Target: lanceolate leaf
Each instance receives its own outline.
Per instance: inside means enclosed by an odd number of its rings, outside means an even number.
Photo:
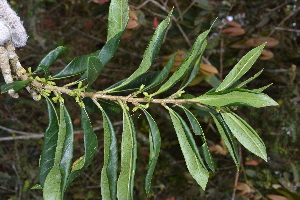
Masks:
[[[140,76],[126,85],[123,86],[115,90],[111,93],[109,93],[107,94],[121,95],[125,96],[130,94],[139,90],[141,85],[150,85],[160,72],[150,72]],[[124,79],[109,87],[112,88],[116,87],[128,79]]]
[[[66,47],[58,46],[60,47],[58,47],[50,52],[42,59],[37,68],[34,72],[35,73],[41,72],[43,70],[45,70],[39,66],[43,66],[47,68],[53,64],[60,56],[66,49]]]
[[[64,140],[63,148],[62,153],[62,157],[60,163],[60,171],[62,176],[61,187],[62,193],[64,193],[67,187],[67,181],[70,171],[72,162],[73,154],[74,138],[74,134],[72,122],[71,118],[65,106],[64,109],[64,113],[66,128],[66,134]]]
[[[78,165],[81,167],[73,167],[73,168],[68,178],[68,185],[83,171],[89,166],[97,150],[98,146],[98,142],[97,137],[93,130],[89,117],[85,109],[86,108],[81,108],[81,123],[83,131],[84,137],[84,145],[85,153],[82,160],[82,164]]]
[[[88,85],[91,85],[97,78],[101,71],[103,67],[103,65],[99,58],[95,56],[93,56],[88,58],[87,73],[87,79]]]
[[[164,19],[156,29],[154,34],[147,48],[144,53],[142,62],[141,63],[138,69],[128,78],[122,84],[115,88],[113,88],[105,92],[110,92],[119,88],[127,84],[148,71],[156,57],[160,49],[165,33],[170,22],[170,18],[172,14],[172,10],[170,12],[165,20]]]
[[[122,106],[123,112],[123,130],[122,134],[121,153],[121,170],[117,183],[117,197],[118,199],[127,200],[132,200],[133,198],[133,192],[134,178],[136,166],[137,149],[136,138],[136,134],[133,122],[131,117],[125,106],[121,101],[120,104]]]
[[[221,84],[220,84],[216,90],[217,92],[220,91],[224,90],[229,87],[235,82],[239,79],[249,70],[260,55],[263,49],[265,44],[263,44],[253,49],[249,52],[239,61],[225,78]]]
[[[263,87],[257,89],[253,89],[253,91],[258,92],[262,92],[263,91],[272,85],[274,83],[270,83],[272,84],[269,84]]]
[[[44,185],[45,180],[49,172],[53,166],[54,164],[55,152],[57,144],[58,134],[59,129],[58,118],[55,108],[53,104],[47,96],[46,99],[48,109],[48,113],[49,123],[44,136],[44,142],[40,160],[39,175],[39,181],[41,186],[43,187]]]
[[[221,114],[225,122],[228,126],[229,128],[240,143],[246,148],[253,153],[267,161],[266,147],[265,146],[262,142],[258,135],[253,133],[251,129],[249,129],[247,125],[246,125],[232,114],[232,113],[225,112],[221,112]]]
[[[11,89],[12,89],[16,92],[17,92],[23,88],[27,86],[27,85],[30,81],[30,79],[29,79],[25,81],[16,81],[8,84],[2,85],[1,86],[1,93],[4,93]]]
[[[151,181],[155,168],[158,158],[160,150],[161,144],[161,140],[160,133],[159,131],[156,123],[150,114],[144,109],[143,110],[144,114],[145,114],[147,119],[150,126],[149,134],[150,150],[149,161],[149,165],[145,181],[145,190],[147,195],[149,194],[151,185]]]
[[[170,58],[170,59],[167,63],[165,67],[157,74],[156,75],[154,79],[151,83],[152,84],[146,85],[146,87],[142,90],[145,91],[154,87],[158,85],[164,81],[167,77],[168,76],[173,65],[176,57],[176,54]]]
[[[120,39],[123,33],[123,31],[121,31],[108,41],[107,42],[103,47],[101,50],[96,52],[95,56],[98,56],[103,66],[105,66],[111,58],[112,58],[116,51],[118,47]],[[81,81],[86,79],[87,77],[87,71],[85,71],[85,72],[78,81]],[[99,73],[101,70],[100,68]]]
[[[43,198],[46,200],[61,200],[63,196],[62,185],[61,187],[62,181],[62,175],[60,169],[60,164],[62,156],[67,129],[66,128],[65,108],[64,103],[61,102],[60,105],[59,129],[56,148],[55,153],[54,163],[52,168],[48,174],[44,183],[43,192]]]
[[[237,84],[236,88],[241,88],[256,78],[263,72],[263,69],[261,70],[252,77],[251,77],[245,81],[244,81],[238,85]]]
[[[117,34],[124,31],[128,22],[129,16],[129,12],[128,1],[126,0],[111,0],[110,6],[109,8],[108,25],[108,29],[107,42]]]
[[[189,130],[183,119],[175,112],[170,108],[168,106],[167,108],[169,111],[175,130],[179,141],[180,146],[184,156],[187,167],[191,175],[202,188],[205,189],[208,179],[209,174],[204,165],[200,157],[197,147],[196,147],[194,139],[193,140],[192,135]]]
[[[221,115],[221,114],[214,112],[210,112],[211,115],[214,121],[221,136],[221,137],[225,144],[229,152],[235,163],[237,167],[238,169],[240,165],[239,161],[238,150],[236,142],[231,132]]]
[[[183,106],[180,107],[183,109],[187,116],[192,127],[193,131],[195,134],[196,135],[200,135],[202,139],[203,145],[201,146],[204,156],[206,162],[209,167],[213,172],[215,169],[212,157],[208,148],[208,147],[205,136],[201,127],[198,121],[194,115],[186,108]]]
[[[98,55],[99,51],[96,51],[96,52],[86,55],[79,56],[75,58],[60,72],[52,77],[52,79],[61,79],[77,75],[82,73],[86,71],[87,70],[89,57],[96,56]]]
[[[231,89],[219,92],[207,93],[196,98],[192,99],[189,100],[189,101],[202,103],[207,105],[214,106],[225,106],[242,105],[255,107],[259,108],[260,107],[272,106],[279,105],[274,100],[267,95],[262,93],[251,91],[252,90],[241,89],[233,88],[235,89]]]
[[[181,64],[173,74],[155,93],[151,94],[151,96],[154,96],[163,92],[167,90],[178,82],[189,70],[189,69],[193,67],[195,63],[197,58],[199,58],[200,54],[200,51],[201,47],[209,32],[209,30],[199,35],[188,55],[183,61]]]
[[[182,90],[188,86],[193,80],[197,75],[199,72],[200,65],[202,60],[202,56],[207,44],[207,41],[205,40],[204,40],[202,45],[201,43],[201,48],[199,54],[200,54],[198,58],[197,58],[195,63],[194,66],[195,67],[190,68],[191,73],[187,73],[186,79],[185,77],[183,81],[183,82],[180,87],[180,90]]]
[[[109,118],[104,110],[100,105],[99,103],[96,103],[98,107],[102,112],[103,118],[104,140],[104,162],[103,167],[101,173],[101,190],[102,198],[104,199],[115,200],[116,198],[116,186],[117,182],[118,160],[118,153],[117,142],[114,130],[111,122]]]

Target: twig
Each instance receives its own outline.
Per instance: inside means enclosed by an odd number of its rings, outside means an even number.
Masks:
[[[44,133],[39,133],[41,134],[35,133],[25,132],[12,129],[10,129],[6,127],[0,126],[0,129],[6,130],[6,131],[14,133],[23,134],[23,136],[18,136],[2,137],[1,136],[0,141],[20,140],[29,139],[39,139],[44,137]],[[95,128],[94,126],[93,131],[100,130],[104,127],[101,125],[96,127]],[[123,122],[122,121],[118,121],[118,122],[113,123],[113,127],[114,126],[122,125]],[[83,132],[82,130],[77,130],[79,131],[74,131],[74,134],[79,134]]]
[[[287,20],[299,11],[300,11],[300,7],[297,8],[297,9],[292,12],[287,16],[278,24],[280,26],[278,28],[283,25],[286,20]],[[269,35],[270,36],[274,33],[275,29],[273,29]]]
[[[180,10],[177,0],[174,0],[175,5],[177,10],[178,10],[179,16],[179,17],[175,20],[178,20],[178,18],[182,21],[183,21],[183,16]]]
[[[270,12],[272,12],[282,7],[287,4],[289,3],[287,2],[285,2],[280,5],[272,9],[267,8],[266,10]]]
[[[235,179],[233,191],[231,200],[234,200],[236,195],[236,189],[238,182],[239,177],[240,173],[238,168],[235,176]],[[239,158],[240,162],[239,160],[241,167],[242,165],[242,154],[241,145],[240,143],[238,144],[239,150],[238,148],[239,154]]]
[[[220,68],[219,77],[221,81],[223,80],[222,75],[223,77],[223,53],[224,45],[224,41],[225,40],[221,39],[220,46]]]
[[[286,31],[300,33],[300,30],[298,29],[293,29],[281,27],[276,27],[273,29],[278,30]]]

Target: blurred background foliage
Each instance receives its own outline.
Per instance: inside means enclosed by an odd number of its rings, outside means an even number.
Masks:
[[[267,0],[222,0],[190,0],[186,1],[178,0],[129,0],[130,8],[130,21],[114,58],[102,72],[101,77],[92,87],[96,90],[102,90],[116,82],[127,77],[136,69],[142,59],[142,55],[158,23],[163,20],[170,9],[174,6],[174,17],[158,57],[151,70],[161,70],[168,57],[176,52],[178,53],[174,67],[181,61],[197,36],[209,28],[214,21],[201,67],[196,81],[185,90],[187,94],[199,95],[205,93],[222,80],[234,65],[247,51],[263,42],[268,41],[267,50],[243,79],[249,78],[262,69],[265,71],[259,77],[247,86],[252,89],[257,88],[273,83],[265,92],[277,101],[281,106],[259,109],[240,107],[235,111],[255,128],[267,146],[268,162],[262,160],[240,147],[241,160],[243,164],[238,172],[210,118],[195,105],[191,108],[198,118],[206,135],[210,149],[213,153],[217,171],[211,172],[206,191],[202,191],[188,173],[169,116],[163,108],[153,105],[149,109],[159,126],[162,136],[162,149],[152,184],[152,191],[150,197],[146,198],[143,188],[149,153],[148,126],[145,118],[137,112],[134,116],[139,140],[135,190],[136,199],[155,199],[161,200],[194,199],[218,200],[223,199],[300,199],[300,182],[299,178],[300,164],[299,136],[300,130],[299,122],[300,105],[299,81],[300,51],[300,0],[281,0],[277,1]],[[67,50],[51,69],[52,74],[57,73],[74,57],[96,51],[105,45],[109,0],[60,0],[11,0],[9,2],[22,19],[30,37],[27,46],[17,51],[23,66],[35,68],[46,54],[58,46],[66,46]],[[43,142],[42,135],[48,123],[45,101],[34,102],[25,91],[21,91],[21,98],[13,99],[4,93],[0,97],[0,199],[42,199],[41,191],[29,189],[37,182],[39,156]],[[101,199],[99,186],[100,172],[103,162],[103,141],[100,113],[90,113],[100,143],[98,151],[93,163],[83,174],[74,181],[67,193],[66,199]],[[69,100],[66,106],[71,114],[76,132],[75,139],[75,159],[82,155],[83,148],[78,107],[72,99],[65,97]],[[121,115],[111,115],[119,139],[122,131]],[[3,77],[0,77],[1,84],[4,84]],[[65,79],[59,84],[66,84]]]

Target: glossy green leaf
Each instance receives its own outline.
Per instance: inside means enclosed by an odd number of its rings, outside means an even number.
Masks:
[[[242,89],[238,89],[234,88],[219,92],[207,93],[198,97],[193,99],[189,99],[189,101],[196,102],[212,106],[225,106],[242,105],[255,107],[260,108],[258,107],[274,106],[279,104],[276,102],[271,98],[267,95],[262,93],[256,92],[254,92],[250,90]]]
[[[260,141],[264,146],[264,143],[260,137],[257,133],[246,121],[236,114],[234,112],[230,111],[230,112],[233,116],[239,120],[253,133]]]
[[[249,70],[260,55],[264,47],[265,43],[255,48],[250,51],[244,56],[242,58],[234,67],[230,72],[225,78],[221,84],[220,84],[216,90],[217,92],[220,91],[224,90],[228,88],[235,82],[239,79]]]
[[[58,117],[53,104],[48,97],[45,97],[46,99],[48,111],[49,124],[45,132],[44,138],[44,142],[40,159],[39,174],[39,182],[43,188],[45,180],[49,172],[53,166],[54,164],[55,153],[57,144],[58,134],[59,128]]]
[[[104,110],[107,114],[107,115],[111,115],[116,114],[121,112],[121,107],[116,103],[112,101],[104,99],[99,99],[98,102],[100,105]],[[101,112],[97,106],[95,104],[90,98],[84,98],[83,101],[86,107],[86,109],[88,113]]]
[[[204,80],[213,87],[214,87],[214,88],[219,86],[221,82],[217,76],[215,75],[211,76],[204,77]]]
[[[50,72],[49,67],[42,65],[40,65],[39,68],[43,70],[45,74],[44,75],[44,76],[47,80],[50,74]]]
[[[143,110],[144,114],[145,114],[150,127],[149,134],[150,150],[149,161],[149,165],[147,173],[145,180],[145,187],[146,195],[148,195],[149,194],[151,185],[151,181],[155,168],[158,158],[160,150],[161,144],[161,139],[159,130],[156,123],[150,114],[144,109]]]
[[[119,42],[121,37],[123,33],[123,31],[121,31],[112,38],[105,44],[101,50],[96,52],[95,56],[97,56],[100,60],[103,66],[105,66],[113,56],[118,48]],[[85,72],[78,81],[82,81],[86,79],[87,79],[87,71],[85,71]]]
[[[85,72],[87,69],[89,61],[89,58],[93,56],[97,56],[98,55],[100,51],[96,51],[96,52],[86,55],[79,56],[74,58],[62,71],[52,77],[52,79],[61,79],[74,76]]]
[[[147,72],[151,66],[157,55],[160,49],[165,33],[170,22],[170,18],[172,14],[171,10],[166,19],[162,21],[156,29],[154,34],[147,48],[144,53],[142,62],[141,63],[138,69],[128,78],[120,85],[107,91],[108,93],[121,87],[129,83],[141,75]]]
[[[109,9],[108,22],[108,29],[107,42],[117,34],[121,32],[123,32],[127,25],[129,17],[129,12],[128,1],[126,0],[111,0]]]
[[[143,91],[147,91],[147,90],[152,88],[160,84],[161,83],[167,78],[174,63],[175,59],[177,55],[178,54],[176,54],[172,56],[169,60],[164,68],[158,73],[157,73],[155,77],[150,84],[146,84],[146,86],[143,90]]]
[[[148,85],[152,83],[160,72],[151,72],[142,75],[137,78],[129,83],[119,88],[111,93],[107,93],[110,94],[124,96],[126,96],[135,92],[139,90],[141,85]],[[107,89],[116,87],[128,79],[124,79],[114,84]]]
[[[23,88],[27,86],[27,85],[31,80],[29,79],[25,81],[17,81],[3,85],[1,85],[1,93],[4,93],[11,89],[12,89],[16,92],[17,92]]]
[[[96,80],[100,73],[103,67],[103,65],[101,61],[98,57],[94,56],[88,58],[87,73],[87,79],[88,85],[90,85]]]
[[[243,87],[250,82],[259,76],[263,71],[263,69],[261,70],[252,77],[251,77],[245,81],[244,81],[236,86],[234,87],[237,88],[242,88]]]
[[[221,115],[221,114],[214,112],[210,112],[211,115],[216,125],[221,137],[225,144],[227,148],[237,167],[238,169],[240,165],[238,153],[238,148],[235,139],[232,134],[232,133],[225,122]]]
[[[65,112],[65,108],[64,103],[60,103],[60,110],[59,125],[59,129],[56,148],[55,153],[54,163],[45,180],[43,190],[43,198],[46,200],[61,200],[63,197],[63,193],[61,185],[63,180],[61,179],[63,179],[60,168],[60,164],[63,152],[65,138],[67,133],[66,124]]]
[[[44,69],[44,72],[46,68],[50,68],[48,67],[50,66],[60,57],[63,52],[65,52],[66,48],[67,47],[60,46],[50,52],[42,59],[37,68],[33,73],[37,73],[43,71]],[[42,66],[44,67],[41,67]]]
[[[208,0],[196,0],[197,4],[195,5],[203,9],[208,10],[209,10],[209,11],[214,9],[214,8],[210,3]]]
[[[266,89],[272,85],[274,84],[272,83],[270,84],[269,84],[263,87],[257,89],[253,89],[253,91],[258,92],[262,92]]]
[[[199,54],[200,54],[198,58],[197,58],[195,63],[194,66],[189,69],[190,73],[189,71],[184,79],[180,87],[180,90],[182,90],[188,86],[194,79],[198,74],[199,72],[200,65],[202,60],[202,56],[207,45],[207,41],[205,40],[204,40],[202,45],[201,43],[201,48]]]
[[[196,118],[188,109],[183,106],[180,107],[184,110],[184,111],[188,118],[191,125],[193,131],[195,135],[200,135],[203,143],[203,145],[201,146],[205,160],[210,169],[213,171],[215,170],[214,163],[212,157],[208,148],[208,147],[205,136],[201,127],[201,126]]]
[[[116,185],[117,181],[118,161],[118,152],[117,141],[113,126],[108,116],[104,110],[97,101],[96,103],[97,105],[100,110],[101,110],[103,117],[104,140],[104,162],[103,167],[101,173],[101,190],[102,198],[112,200],[116,199]]]
[[[83,156],[82,155],[83,160],[83,164],[79,165],[80,167],[74,169],[74,167],[72,170],[68,178],[68,185],[83,171],[90,165],[93,158],[97,150],[98,146],[98,142],[97,137],[93,130],[89,117],[85,109],[86,108],[81,108],[81,123],[83,131],[84,137],[84,146],[85,152]]]
[[[225,112],[221,112],[221,114],[225,122],[228,126],[229,128],[240,143],[247,149],[256,155],[267,161],[266,147],[258,135],[253,133],[253,128],[252,130],[235,116],[231,113]]]
[[[195,142],[186,124],[182,118],[175,112],[170,108],[168,106],[167,108],[169,111],[175,130],[178,138],[181,149],[184,156],[187,167],[191,175],[202,188],[205,189],[208,180],[209,174],[203,163],[198,150],[196,146]]]
[[[117,197],[118,199],[127,200],[132,200],[133,198],[134,174],[135,176],[136,165],[137,149],[136,134],[133,122],[131,117],[125,106],[121,101],[120,104],[123,110],[123,130],[122,134],[121,153],[121,170],[117,183]]]
[[[64,142],[62,151],[62,155],[60,163],[60,171],[62,176],[61,187],[62,192],[64,193],[67,187],[67,181],[70,171],[72,163],[73,155],[74,138],[74,134],[72,122],[71,118],[65,106],[64,109],[64,113],[66,129],[66,134],[64,138]]]
[[[190,68],[194,67],[196,60],[200,55],[200,51],[201,47],[209,32],[209,30],[199,35],[191,49],[188,55],[183,61],[181,64],[168,80],[154,93],[149,96],[154,96],[163,92],[167,90],[177,83],[189,70]]]

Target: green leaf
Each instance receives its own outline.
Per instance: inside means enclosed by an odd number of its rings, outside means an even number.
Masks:
[[[66,134],[64,138],[64,142],[62,151],[62,155],[60,163],[60,170],[62,177],[61,186],[61,190],[63,194],[66,190],[67,186],[67,181],[70,171],[72,163],[73,155],[74,138],[74,134],[72,122],[71,118],[65,106],[64,109],[64,113],[66,129]]]
[[[207,93],[196,98],[187,100],[189,101],[201,103],[212,106],[227,106],[242,105],[255,107],[260,108],[258,107],[274,106],[279,104],[276,102],[271,98],[267,95],[262,93],[251,91],[252,90],[240,89],[235,88],[219,92]]]
[[[239,161],[238,150],[238,148],[236,142],[231,132],[221,115],[221,114],[214,112],[210,112],[210,114],[212,117],[214,121],[221,136],[222,140],[225,144],[227,148],[237,167],[238,169],[240,165]]]
[[[110,7],[109,6],[108,25],[108,30],[107,41],[108,41],[120,32],[123,32],[127,25],[129,17],[129,12],[128,1],[126,0],[111,0]]]
[[[116,103],[112,101],[104,99],[99,99],[98,102],[100,105],[108,115],[111,115],[116,114],[121,112],[121,108],[120,108],[119,104]],[[86,107],[86,109],[88,113],[101,112],[97,106],[93,102],[90,98],[84,98],[83,101]]]
[[[149,96],[154,96],[163,92],[167,90],[177,83],[189,70],[190,68],[194,67],[196,60],[200,55],[200,50],[209,32],[209,30],[208,30],[203,33],[199,35],[191,49],[188,55],[183,61],[181,64],[168,80],[154,93]]]
[[[202,56],[207,45],[207,41],[205,39],[202,45],[201,43],[201,48],[199,54],[200,54],[198,58],[197,58],[195,63],[193,68],[192,66],[189,71],[191,72],[188,72],[186,77],[184,79],[180,87],[180,90],[182,90],[188,86],[193,80],[197,75],[199,72],[200,65],[202,60]]]
[[[60,169],[60,163],[62,156],[65,138],[67,133],[66,125],[65,112],[65,107],[63,103],[60,103],[59,131],[58,133],[57,144],[55,152],[55,155],[54,162],[53,166],[49,172],[44,183],[43,192],[43,198],[46,200],[60,200],[63,198],[63,194],[61,184],[63,180],[62,179],[62,175]]]
[[[257,89],[253,89],[253,91],[258,92],[262,92],[263,91],[272,85],[274,83],[270,83],[272,84],[269,84],[263,87]]]
[[[126,85],[125,85],[110,93],[107,94],[110,94],[124,96],[126,96],[135,92],[139,90],[141,85],[148,85],[152,83],[155,79],[159,73],[160,72],[149,72],[151,73],[147,73],[140,76]],[[128,79],[124,79],[114,84],[107,89],[116,87]]]
[[[128,78],[120,85],[105,92],[107,92],[108,93],[121,87],[129,83],[141,75],[147,72],[151,66],[157,55],[160,49],[165,33],[170,22],[170,18],[172,14],[173,9],[172,11],[170,11],[166,19],[162,21],[156,29],[154,34],[147,48],[144,53],[142,62],[141,63],[138,69]]]
[[[101,61],[98,57],[94,56],[88,58],[87,75],[87,79],[88,85],[90,85],[96,80],[100,73],[103,67],[103,65]]]
[[[250,82],[259,76],[263,71],[263,69],[261,70],[252,77],[251,77],[245,81],[244,81],[236,86],[236,88],[242,88],[243,87]]]
[[[126,109],[125,105],[121,102],[119,102],[123,110],[123,128],[121,148],[121,170],[117,183],[117,197],[118,199],[127,200],[132,200],[133,198],[133,194],[134,178],[136,166],[137,149],[136,134],[133,122],[128,111]]]
[[[202,188],[205,189],[208,180],[209,174],[202,161],[194,140],[192,137],[192,135],[189,130],[183,119],[178,114],[168,107],[166,107],[169,111],[175,130],[178,138],[181,149],[184,156],[187,167],[191,175]]]
[[[214,7],[210,4],[208,0],[196,0],[197,4],[195,5],[203,9],[208,10],[209,10],[209,11],[214,9]]]
[[[40,159],[39,174],[39,181],[42,187],[44,186],[44,183],[47,176],[54,164],[55,153],[57,144],[58,134],[59,129],[58,118],[55,108],[53,104],[48,97],[45,97],[46,99],[48,109],[48,113],[49,123],[44,136],[44,143]]]
[[[118,152],[117,141],[113,127],[113,126],[109,118],[104,110],[100,105],[98,102],[96,103],[98,107],[102,112],[103,117],[104,139],[104,162],[103,167],[101,173],[101,190],[102,198],[104,199],[108,199],[112,200],[116,199],[116,189],[118,165]]]
[[[98,55],[100,51],[96,51],[96,52],[86,55],[79,56],[74,58],[62,71],[52,77],[52,79],[61,79],[74,76],[82,73],[86,71],[88,66],[89,60],[90,57]]]
[[[2,85],[1,86],[1,94],[6,92],[11,89],[12,89],[16,92],[17,92],[23,88],[27,86],[27,85],[31,80],[29,79],[25,81],[16,81],[8,84]]]
[[[119,42],[121,37],[123,33],[123,31],[117,34],[106,43],[101,50],[96,52],[95,55],[95,56],[99,56],[98,57],[102,63],[102,64],[104,67],[113,56],[118,48]],[[87,77],[87,71],[85,71],[85,72],[78,81],[82,81],[86,79]]]
[[[217,77],[218,76],[212,75],[214,76],[210,76],[204,77],[204,80],[213,87],[218,87],[219,86],[221,82],[220,81]]]
[[[65,52],[66,48],[67,47],[60,46],[50,52],[42,59],[37,68],[33,73],[37,73],[49,68],[49,66],[50,66],[60,57],[63,52]]]
[[[234,115],[231,113],[225,112],[221,112],[221,114],[225,122],[228,126],[229,128],[240,143],[247,149],[256,155],[267,161],[266,147],[258,135],[253,133],[253,129],[248,129],[250,128],[246,125]]]
[[[265,45],[265,43],[255,48],[250,51],[244,56],[242,58],[234,67],[230,72],[225,78],[221,84],[220,84],[216,90],[217,92],[220,91],[224,90],[227,88],[228,88],[235,82],[239,79],[249,70],[260,55]]]
[[[188,109],[183,106],[179,106],[183,109],[187,116],[192,127],[192,129],[195,134],[196,135],[200,135],[202,140],[203,144],[201,147],[204,155],[205,160],[210,169],[213,171],[215,170],[214,163],[212,157],[208,148],[208,147],[205,136],[201,127],[201,126],[196,118]]]
[[[40,65],[39,68],[43,70],[45,74],[44,76],[47,80],[50,74],[50,72],[49,67],[42,65]]]
[[[146,86],[143,90],[143,91],[147,91],[147,90],[152,88],[158,85],[164,81],[168,76],[173,65],[176,57],[178,55],[176,54],[172,56],[169,60],[164,68],[158,73],[156,75],[154,79],[149,85],[147,83]]]
[[[156,123],[150,114],[144,109],[142,109],[145,115],[150,126],[149,134],[150,150],[149,161],[149,165],[147,173],[145,180],[145,187],[146,195],[148,195],[149,194],[151,185],[151,181],[155,168],[158,158],[160,150],[161,144],[161,139],[159,130]]]
[[[68,185],[83,171],[90,165],[93,158],[97,150],[98,146],[98,142],[97,137],[93,130],[89,117],[85,109],[86,108],[81,108],[81,123],[83,131],[84,137],[84,145],[85,153],[83,157],[83,164],[78,166],[81,166],[75,169],[73,168],[68,178]]]

